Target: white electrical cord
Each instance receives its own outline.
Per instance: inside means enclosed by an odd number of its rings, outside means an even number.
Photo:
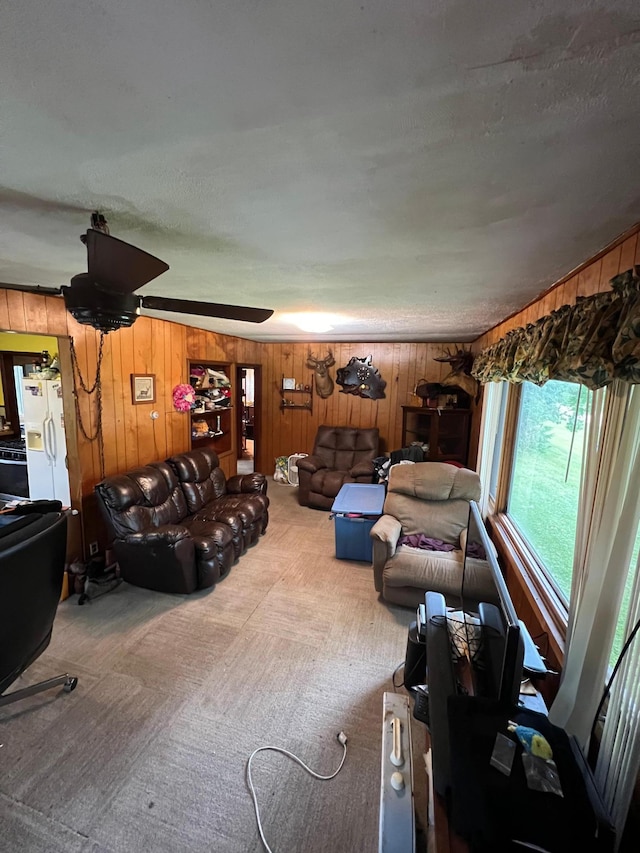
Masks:
[[[253,800],[259,834],[267,853],[273,853],[273,852],[266,840],[262,827],[256,794],[251,775],[251,764],[254,757],[259,753],[263,751],[273,751],[278,752],[290,758],[298,764],[312,776],[317,779],[323,781],[327,781],[335,778],[342,768],[346,759],[347,751],[347,736],[341,731],[335,736],[343,748],[343,755],[338,767],[332,774],[324,776],[315,772],[299,758],[289,751],[283,748],[274,746],[265,746],[255,749],[250,756],[247,763],[246,772],[247,783]]]

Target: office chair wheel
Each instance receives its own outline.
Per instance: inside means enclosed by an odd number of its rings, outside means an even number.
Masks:
[[[78,677],[68,677],[66,681],[63,686],[63,690],[65,693],[69,693],[73,691],[77,685],[78,681]]]

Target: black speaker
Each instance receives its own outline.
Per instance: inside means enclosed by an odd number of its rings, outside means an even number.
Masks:
[[[424,640],[419,637],[417,623],[415,621],[410,623],[408,635],[407,645],[404,668],[404,676],[403,680],[404,686],[407,690],[416,685],[425,683],[426,679],[426,644]]]

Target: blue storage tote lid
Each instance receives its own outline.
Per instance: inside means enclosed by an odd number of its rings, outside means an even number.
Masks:
[[[332,506],[332,513],[356,513],[364,515],[382,515],[386,489],[383,484],[369,484],[349,483],[342,486]]]

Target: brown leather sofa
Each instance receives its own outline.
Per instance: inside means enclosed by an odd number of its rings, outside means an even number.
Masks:
[[[96,486],[95,491],[124,580],[134,585],[165,592],[186,593],[213,586],[251,545],[255,544],[268,525],[267,481],[263,474],[238,475],[227,479],[219,465],[217,454],[211,450],[197,450],[123,474],[107,478]]]
[[[297,461],[299,480],[298,497],[299,505],[330,510],[341,487],[346,483],[372,483],[374,475],[373,460],[378,456],[379,430],[375,428],[338,427],[321,425],[318,429],[312,454],[301,458]]]

